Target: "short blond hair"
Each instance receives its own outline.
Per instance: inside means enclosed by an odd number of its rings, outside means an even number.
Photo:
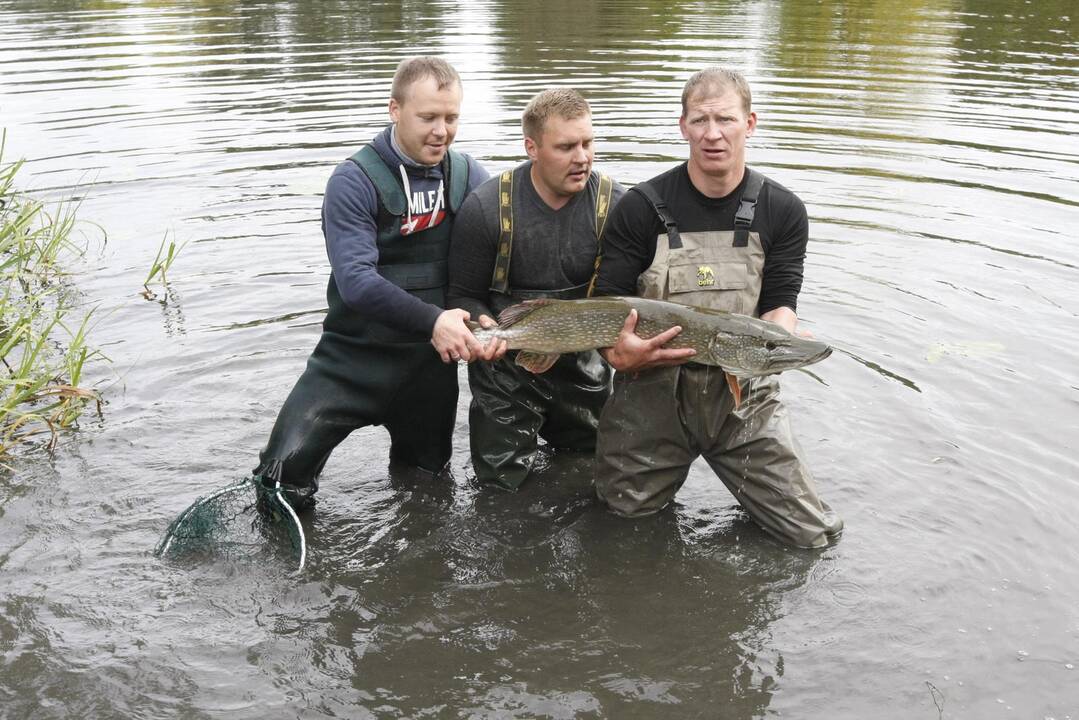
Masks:
[[[430,56],[415,56],[404,59],[400,62],[393,76],[391,92],[391,97],[400,104],[404,103],[410,87],[417,81],[430,77],[437,82],[440,91],[454,84],[460,86],[461,82],[457,71],[446,61],[441,58]]]
[[[571,88],[552,88],[541,91],[530,100],[522,115],[522,127],[523,135],[538,143],[540,143],[547,119],[553,116],[557,116],[565,120],[572,120],[591,114],[590,106],[585,98],[577,91]]]
[[[734,90],[741,99],[744,113],[748,116],[751,111],[751,92],[748,82],[741,73],[731,68],[712,66],[703,69],[693,74],[687,81],[684,87],[681,98],[682,110],[682,116],[685,117],[689,102],[700,95],[710,97],[709,93],[721,92],[727,90]]]

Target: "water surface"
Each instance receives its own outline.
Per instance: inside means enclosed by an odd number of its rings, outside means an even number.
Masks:
[[[8,156],[28,158],[21,181],[44,197],[82,196],[91,249],[72,280],[99,318],[92,337],[112,359],[93,376],[108,402],[52,455],[28,454],[0,482],[0,717],[514,717],[1079,718],[1079,483],[1072,447],[1079,436],[1079,248],[1079,14],[1070,2],[721,2],[371,3],[274,1],[261,3],[0,0],[0,125],[8,129]],[[588,458],[555,455],[523,492],[508,495],[472,487],[463,390],[451,480],[440,484],[387,466],[384,430],[360,430],[332,456],[309,533],[310,566],[297,578],[278,565],[168,563],[149,554],[168,522],[196,497],[246,474],[319,333],[328,270],[317,215],[331,168],[383,127],[391,72],[404,55],[439,52],[460,69],[466,90],[459,146],[495,173],[523,158],[518,116],[530,96],[548,85],[575,85],[593,102],[600,168],[627,184],[646,179],[686,157],[676,123],[683,80],[703,64],[734,64],[749,75],[760,120],[749,162],[802,196],[810,211],[812,236],[799,312],[806,326],[841,350],[811,373],[786,373],[783,391],[824,496],[847,520],[841,544],[817,553],[779,547],[751,523],[705,466],[695,467],[674,508],[633,523],[609,516],[591,500]],[[138,291],[164,235],[188,243],[154,301]]]

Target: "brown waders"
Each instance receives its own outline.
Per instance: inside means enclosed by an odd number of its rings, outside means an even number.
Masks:
[[[651,369],[632,375],[616,374],[613,393],[600,419],[595,482],[598,497],[616,513],[629,516],[649,515],[668,505],[684,482],[694,458],[702,456],[758,525],[781,540],[801,548],[823,547],[836,540],[844,523],[818,496],[816,487],[791,430],[788,414],[779,399],[779,382],[775,376],[743,381],[743,404],[736,410],[722,370],[689,362],[677,367]],[[757,195],[765,178],[751,171],[736,222],[736,231],[679,232],[664,203],[646,182],[635,187],[651,201],[669,231],[658,237],[654,263],[639,277],[639,295],[745,314],[755,314],[765,256],[758,233],[748,232]]]

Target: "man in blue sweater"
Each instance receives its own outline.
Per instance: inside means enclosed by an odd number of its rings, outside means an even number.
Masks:
[[[353,430],[370,425],[384,425],[390,433],[390,459],[438,474],[449,462],[458,395],[456,361],[488,356],[467,327],[468,311],[445,308],[448,246],[452,221],[466,194],[489,176],[471,157],[449,150],[456,133],[463,88],[456,70],[440,58],[416,57],[403,60],[394,74],[389,110],[392,124],[332,172],[323,200],[322,225],[332,271],[327,290],[329,308],[318,344],[278,416],[255,473],[263,486],[281,485],[294,509],[312,507],[319,474],[333,449]]]

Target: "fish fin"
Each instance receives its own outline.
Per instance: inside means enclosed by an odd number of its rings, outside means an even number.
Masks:
[[[736,409],[741,405],[742,394],[740,385],[737,377],[729,372],[725,372],[725,374],[728,386],[734,401],[734,408]]]
[[[551,303],[550,299],[543,298],[539,299],[527,300],[508,307],[501,312],[498,317],[498,322],[501,328],[506,328],[518,322],[529,315],[538,308]]]
[[[528,351],[522,351],[517,354],[515,363],[525,369],[535,374],[540,374],[550,369],[560,357],[561,353],[544,353]]]

